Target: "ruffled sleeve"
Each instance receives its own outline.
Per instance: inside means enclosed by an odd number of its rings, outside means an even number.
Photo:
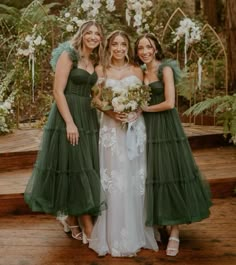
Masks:
[[[61,54],[65,51],[67,51],[73,63],[73,67],[77,67],[78,61],[78,56],[76,52],[71,45],[69,41],[61,43],[60,43],[57,48],[55,48],[52,52],[50,63],[54,72],[55,72],[57,62]]]
[[[165,59],[165,61],[164,59],[159,67],[157,75],[159,80],[162,81],[163,81],[163,71],[164,67],[168,66],[172,68],[174,76],[174,81],[176,85],[181,79],[182,77],[182,72],[179,66],[179,63],[175,60],[169,59]]]

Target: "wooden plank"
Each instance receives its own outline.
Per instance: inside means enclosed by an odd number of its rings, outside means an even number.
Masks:
[[[25,152],[16,152],[0,154],[0,173],[6,171],[16,170],[19,169],[25,169],[32,168],[33,164],[34,165],[37,155],[37,151],[27,151]]]
[[[236,197],[232,197],[225,199],[214,199],[214,204],[211,210],[212,213],[210,217],[201,222],[195,223],[188,225],[181,225],[181,234],[180,253],[175,257],[166,257],[165,252],[166,244],[159,244],[160,249],[157,253],[149,250],[141,250],[136,257],[130,258],[113,258],[108,255],[105,257],[98,257],[94,252],[81,242],[73,239],[62,231],[62,228],[53,216],[45,215],[13,215],[0,217],[0,264],[3,265],[122,265],[135,265],[139,264],[148,265],[167,265],[171,264],[188,265],[231,265],[236,264]]]
[[[9,170],[24,169],[31,168],[35,161],[39,147],[42,135],[42,129],[25,129],[23,130],[15,130],[13,134],[5,135],[0,137],[0,172]],[[228,145],[228,142],[223,139],[222,134],[222,127],[210,126],[184,126],[184,129],[189,139],[190,144],[192,149],[207,148],[222,145]]]
[[[31,213],[31,210],[25,202],[23,196],[23,194],[12,194],[8,195],[0,195],[0,216],[11,214],[26,214]]]
[[[0,194],[19,194],[24,192],[26,186],[30,176],[31,176],[32,170],[32,168],[28,169],[26,169],[11,171],[4,172],[0,173]]]
[[[33,129],[14,130],[13,133],[1,136],[0,139],[0,153],[23,152],[24,151],[33,151],[38,150],[40,143],[42,135],[42,129],[37,129],[31,128]]]
[[[226,179],[210,179],[209,182],[211,189],[212,197],[215,198],[224,198],[226,197],[235,195],[236,183],[236,178],[228,178]]]
[[[234,190],[236,186],[236,147],[232,146],[229,146],[221,148],[214,148],[198,150],[194,150],[193,154],[199,167],[203,174],[206,179],[210,184],[211,189],[213,198],[221,198],[231,196],[234,194]],[[0,215],[16,213],[31,213],[30,209],[26,205],[23,199],[23,193],[25,189],[27,183],[32,171],[32,168],[28,169],[24,169],[13,171],[0,172]]]
[[[33,128],[30,128],[26,129],[14,130],[12,134],[10,134],[4,135],[0,137],[0,154],[4,153],[32,151],[38,150],[40,144],[43,131],[42,129]],[[210,135],[208,136],[213,137],[214,135],[222,137],[222,127],[220,126],[197,126],[193,125],[189,126],[188,124],[183,124],[184,129],[188,137]]]

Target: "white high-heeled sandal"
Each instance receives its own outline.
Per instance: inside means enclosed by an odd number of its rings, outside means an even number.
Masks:
[[[179,238],[171,236],[170,238],[169,236],[169,241],[172,241],[170,240],[178,242],[178,246],[176,248],[172,248],[167,246],[166,253],[167,256],[176,256],[178,254],[179,250],[179,242],[180,242]],[[168,244],[169,246],[169,243]]]
[[[92,241],[96,241],[98,239],[96,238],[88,238],[84,231],[82,229],[82,240],[83,244],[87,244]]]
[[[74,228],[78,228],[79,226],[80,225],[75,225],[71,226],[67,223],[65,219],[61,220],[60,221],[60,222],[63,226],[64,232],[67,233],[71,232],[71,236],[75,239],[78,240],[82,240],[83,238],[82,232],[76,233],[78,234],[73,234],[73,233],[72,229]]]
[[[82,232],[82,240],[83,244],[88,244],[90,240],[86,235],[83,230]]]

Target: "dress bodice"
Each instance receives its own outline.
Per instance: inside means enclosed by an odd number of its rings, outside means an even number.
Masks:
[[[164,92],[163,73],[163,69],[166,67],[170,67],[172,70],[173,71],[174,83],[177,84],[180,80],[182,76],[182,73],[179,67],[179,65],[177,61],[170,59],[166,59],[162,61],[159,67],[157,72],[157,76],[158,80],[153,82],[149,83],[149,85],[151,89],[151,99],[149,103],[151,105],[157,104],[163,102],[165,99]]]
[[[152,81],[149,85],[151,89],[151,96],[150,105],[157,104],[163,101],[164,101],[164,86],[162,82],[160,81],[154,81],[153,83]]]
[[[74,67],[71,71],[69,75],[69,76],[65,91],[65,94],[76,94],[80,96],[86,97],[90,97],[91,93],[91,89],[95,84],[97,80],[97,76],[96,72],[91,73],[91,74],[85,70],[80,68]]]
[[[67,52],[72,63],[72,68],[69,74],[69,75],[64,93],[66,94],[64,95],[77,95],[83,97],[90,97],[91,93],[91,89],[95,84],[97,81],[97,76],[96,72],[90,73],[85,70],[81,68],[78,68],[78,63],[80,59],[80,55],[79,55],[78,51],[75,50],[69,41],[61,43],[60,43],[57,48],[54,49],[52,53],[52,57],[50,63],[54,71],[55,71],[57,62],[59,58],[63,52]]]
[[[142,81],[135,75],[132,75],[128,76],[118,80],[118,79],[107,78],[105,82],[106,87],[111,87],[112,89],[119,88],[123,88],[123,89],[127,88],[127,90],[130,85],[138,84],[142,84]]]

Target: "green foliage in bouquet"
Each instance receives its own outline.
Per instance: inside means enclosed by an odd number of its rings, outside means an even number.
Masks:
[[[151,93],[151,89],[149,86],[145,85],[137,84],[133,84],[135,85],[130,86],[127,88],[115,88],[106,87],[102,89],[101,97],[102,105],[102,110],[112,109],[116,112],[127,112],[127,113],[138,110],[141,106],[147,106],[150,99]]]

